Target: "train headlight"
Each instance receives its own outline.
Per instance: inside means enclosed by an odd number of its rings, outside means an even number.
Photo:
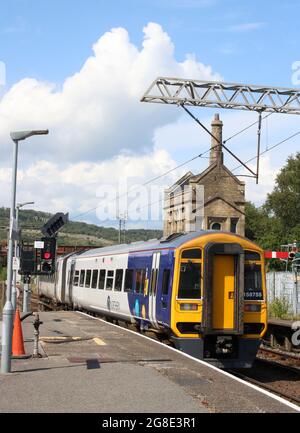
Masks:
[[[183,303],[181,304],[180,305],[180,310],[185,311],[196,311],[198,310],[198,306],[197,304]]]
[[[245,304],[244,309],[245,311],[250,312],[261,312],[261,305],[259,304]]]

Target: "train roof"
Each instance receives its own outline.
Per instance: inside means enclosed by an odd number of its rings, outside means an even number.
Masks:
[[[191,240],[211,233],[215,233],[215,230],[202,230],[197,232],[185,233],[176,233],[169,236],[165,238],[148,240],[149,241],[143,241],[135,242],[128,244],[115,245],[106,247],[92,249],[84,252],[81,252],[80,257],[85,258],[91,256],[106,254],[114,254],[135,252],[143,250],[173,249],[177,248],[187,242]],[[217,231],[219,233],[236,236],[239,238],[243,238],[240,236],[229,232]]]

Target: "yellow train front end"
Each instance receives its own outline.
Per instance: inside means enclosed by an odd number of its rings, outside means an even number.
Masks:
[[[246,239],[234,234],[221,232],[202,232],[204,233],[178,247],[175,251],[175,263],[172,296],[171,321],[172,340],[177,348],[191,355],[209,362],[221,368],[247,368],[251,367],[256,355],[262,337],[266,331],[267,321],[266,287],[265,283],[264,252],[257,245]]]

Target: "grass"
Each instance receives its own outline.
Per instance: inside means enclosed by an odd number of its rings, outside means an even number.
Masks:
[[[7,268],[1,267],[0,270],[0,282],[2,281],[6,281],[7,276],[6,269]]]
[[[269,316],[272,317],[283,319],[290,319],[293,317],[290,313],[290,305],[288,301],[283,297],[281,298],[276,298],[268,305]]]

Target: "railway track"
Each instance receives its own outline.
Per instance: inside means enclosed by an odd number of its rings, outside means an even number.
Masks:
[[[55,311],[56,309],[49,303],[44,302],[41,300],[40,299],[38,294],[34,293],[32,293],[30,297],[31,311],[35,312],[38,311]],[[22,297],[20,298],[19,298],[17,302],[18,306],[22,309],[23,305],[23,301]]]
[[[246,381],[256,385],[290,401],[300,406],[300,367],[293,366],[281,363],[281,362],[263,358],[258,355],[251,369],[237,369],[227,370],[232,374]]]
[[[261,345],[258,352],[258,357],[262,359],[266,359],[280,363],[284,365],[293,366],[300,369],[300,354],[293,352],[289,352],[276,349],[273,349],[269,347],[265,347],[264,345]]]

